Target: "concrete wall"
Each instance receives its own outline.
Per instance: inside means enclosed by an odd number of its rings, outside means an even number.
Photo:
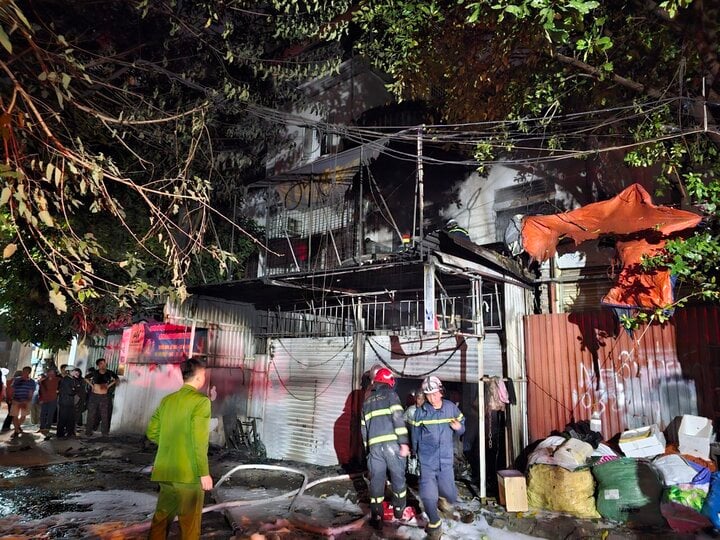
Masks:
[[[348,60],[341,65],[338,73],[308,82],[303,88],[311,105],[301,110],[294,109],[288,113],[286,132],[288,145],[279,151],[277,155],[270,159],[266,165],[269,176],[290,170],[306,163],[320,156],[320,147],[312,148],[309,156],[304,146],[305,134],[305,126],[313,126],[320,122],[343,125],[351,125],[364,111],[386,104],[392,99],[385,87],[385,82],[359,60]]]
[[[4,381],[13,376],[15,372],[25,366],[30,366],[32,357],[33,349],[32,345],[24,345],[19,342],[6,339],[0,339],[0,368],[5,377]]]

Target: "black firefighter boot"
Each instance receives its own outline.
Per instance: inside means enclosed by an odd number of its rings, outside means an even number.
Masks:
[[[370,506],[371,511],[370,524],[374,529],[378,530],[382,530],[383,526],[383,522],[382,515],[383,509],[382,504],[371,503]]]
[[[404,492],[400,495],[393,493],[393,515],[396,520],[401,520],[403,516],[404,511],[406,507],[406,497]]]
[[[442,526],[441,526],[431,528],[429,527],[426,528],[425,531],[427,535],[426,538],[428,540],[440,540],[442,537]]]

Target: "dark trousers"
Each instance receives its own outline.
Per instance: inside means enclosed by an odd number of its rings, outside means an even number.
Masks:
[[[6,402],[8,409],[8,414],[3,423],[2,428],[1,428],[3,432],[7,431],[11,428],[12,424],[13,416],[11,416],[10,412],[11,410],[12,402],[11,400]]]
[[[113,407],[113,394],[108,393],[108,425],[110,425],[112,419]],[[96,416],[94,424],[90,426],[93,431],[97,430],[99,426],[100,422],[100,416]]]
[[[439,528],[442,522],[438,509],[438,501],[441,496],[446,499],[449,503],[454,504],[457,500],[457,488],[455,484],[453,468],[451,464],[441,470],[432,468],[424,464],[421,458],[421,466],[419,484],[419,494],[425,511],[428,517],[428,528]]]
[[[76,426],[82,426],[83,424],[82,420],[82,416],[86,408],[85,397],[74,404],[75,416]]]
[[[101,431],[104,436],[109,435],[109,396],[106,394],[93,394],[90,395],[88,402],[88,415],[86,425],[86,434],[91,436],[96,423],[96,419],[99,415]]]
[[[406,479],[405,475],[406,465],[406,458],[399,456],[399,445],[395,443],[380,443],[371,446],[367,460],[370,484],[369,488],[371,513],[375,516],[382,516],[383,512],[382,505],[385,494],[386,479],[389,473],[393,494],[392,505],[397,509],[404,509],[406,502]]]
[[[75,435],[75,415],[74,402],[66,403],[59,402],[58,407],[59,407],[57,429],[57,433],[58,437],[71,436]]]
[[[57,401],[53,401],[49,402],[41,403],[40,423],[40,430],[49,430],[54,422],[57,409]]]

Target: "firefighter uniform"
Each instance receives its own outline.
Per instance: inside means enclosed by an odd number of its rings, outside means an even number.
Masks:
[[[442,398],[441,407],[437,409],[427,402],[417,409],[411,426],[411,438],[413,442],[413,451],[418,456],[420,464],[419,494],[428,517],[428,531],[435,530],[439,533],[442,522],[438,510],[439,497],[443,497],[451,504],[457,503],[457,490],[454,478],[454,435],[461,436],[465,429],[465,419],[458,407],[451,401]],[[454,419],[461,423],[461,428],[455,431],[449,425]]]
[[[460,226],[455,219],[449,219],[445,226],[445,229],[448,235],[452,237],[459,238],[466,240],[470,240],[470,238],[468,230]]]
[[[363,404],[361,423],[362,438],[366,450],[370,484],[370,506],[373,520],[380,520],[383,512],[382,504],[384,499],[386,478],[389,473],[393,495],[392,502],[396,518],[401,516],[406,504],[406,457],[400,456],[400,445],[409,445],[408,433],[403,414],[403,408],[395,391],[387,384],[375,383]]]

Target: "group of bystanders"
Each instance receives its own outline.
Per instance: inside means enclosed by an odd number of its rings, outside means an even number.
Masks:
[[[12,380],[5,385],[3,398],[7,405],[8,413],[2,427],[2,433],[14,429],[12,438],[17,438],[24,433],[23,427],[28,417],[34,418],[33,409],[38,408],[39,433],[50,439],[52,426],[56,424],[56,433],[59,438],[75,437],[77,426],[83,426],[83,417],[86,409],[85,434],[91,436],[99,426],[104,437],[109,434],[110,418],[112,410],[112,389],[119,379],[115,373],[107,369],[105,359],[98,359],[95,368],[90,369],[84,379],[81,369],[65,365],[60,366],[59,372],[54,366],[50,367],[37,381],[31,377],[32,370],[28,365],[16,373]]]

